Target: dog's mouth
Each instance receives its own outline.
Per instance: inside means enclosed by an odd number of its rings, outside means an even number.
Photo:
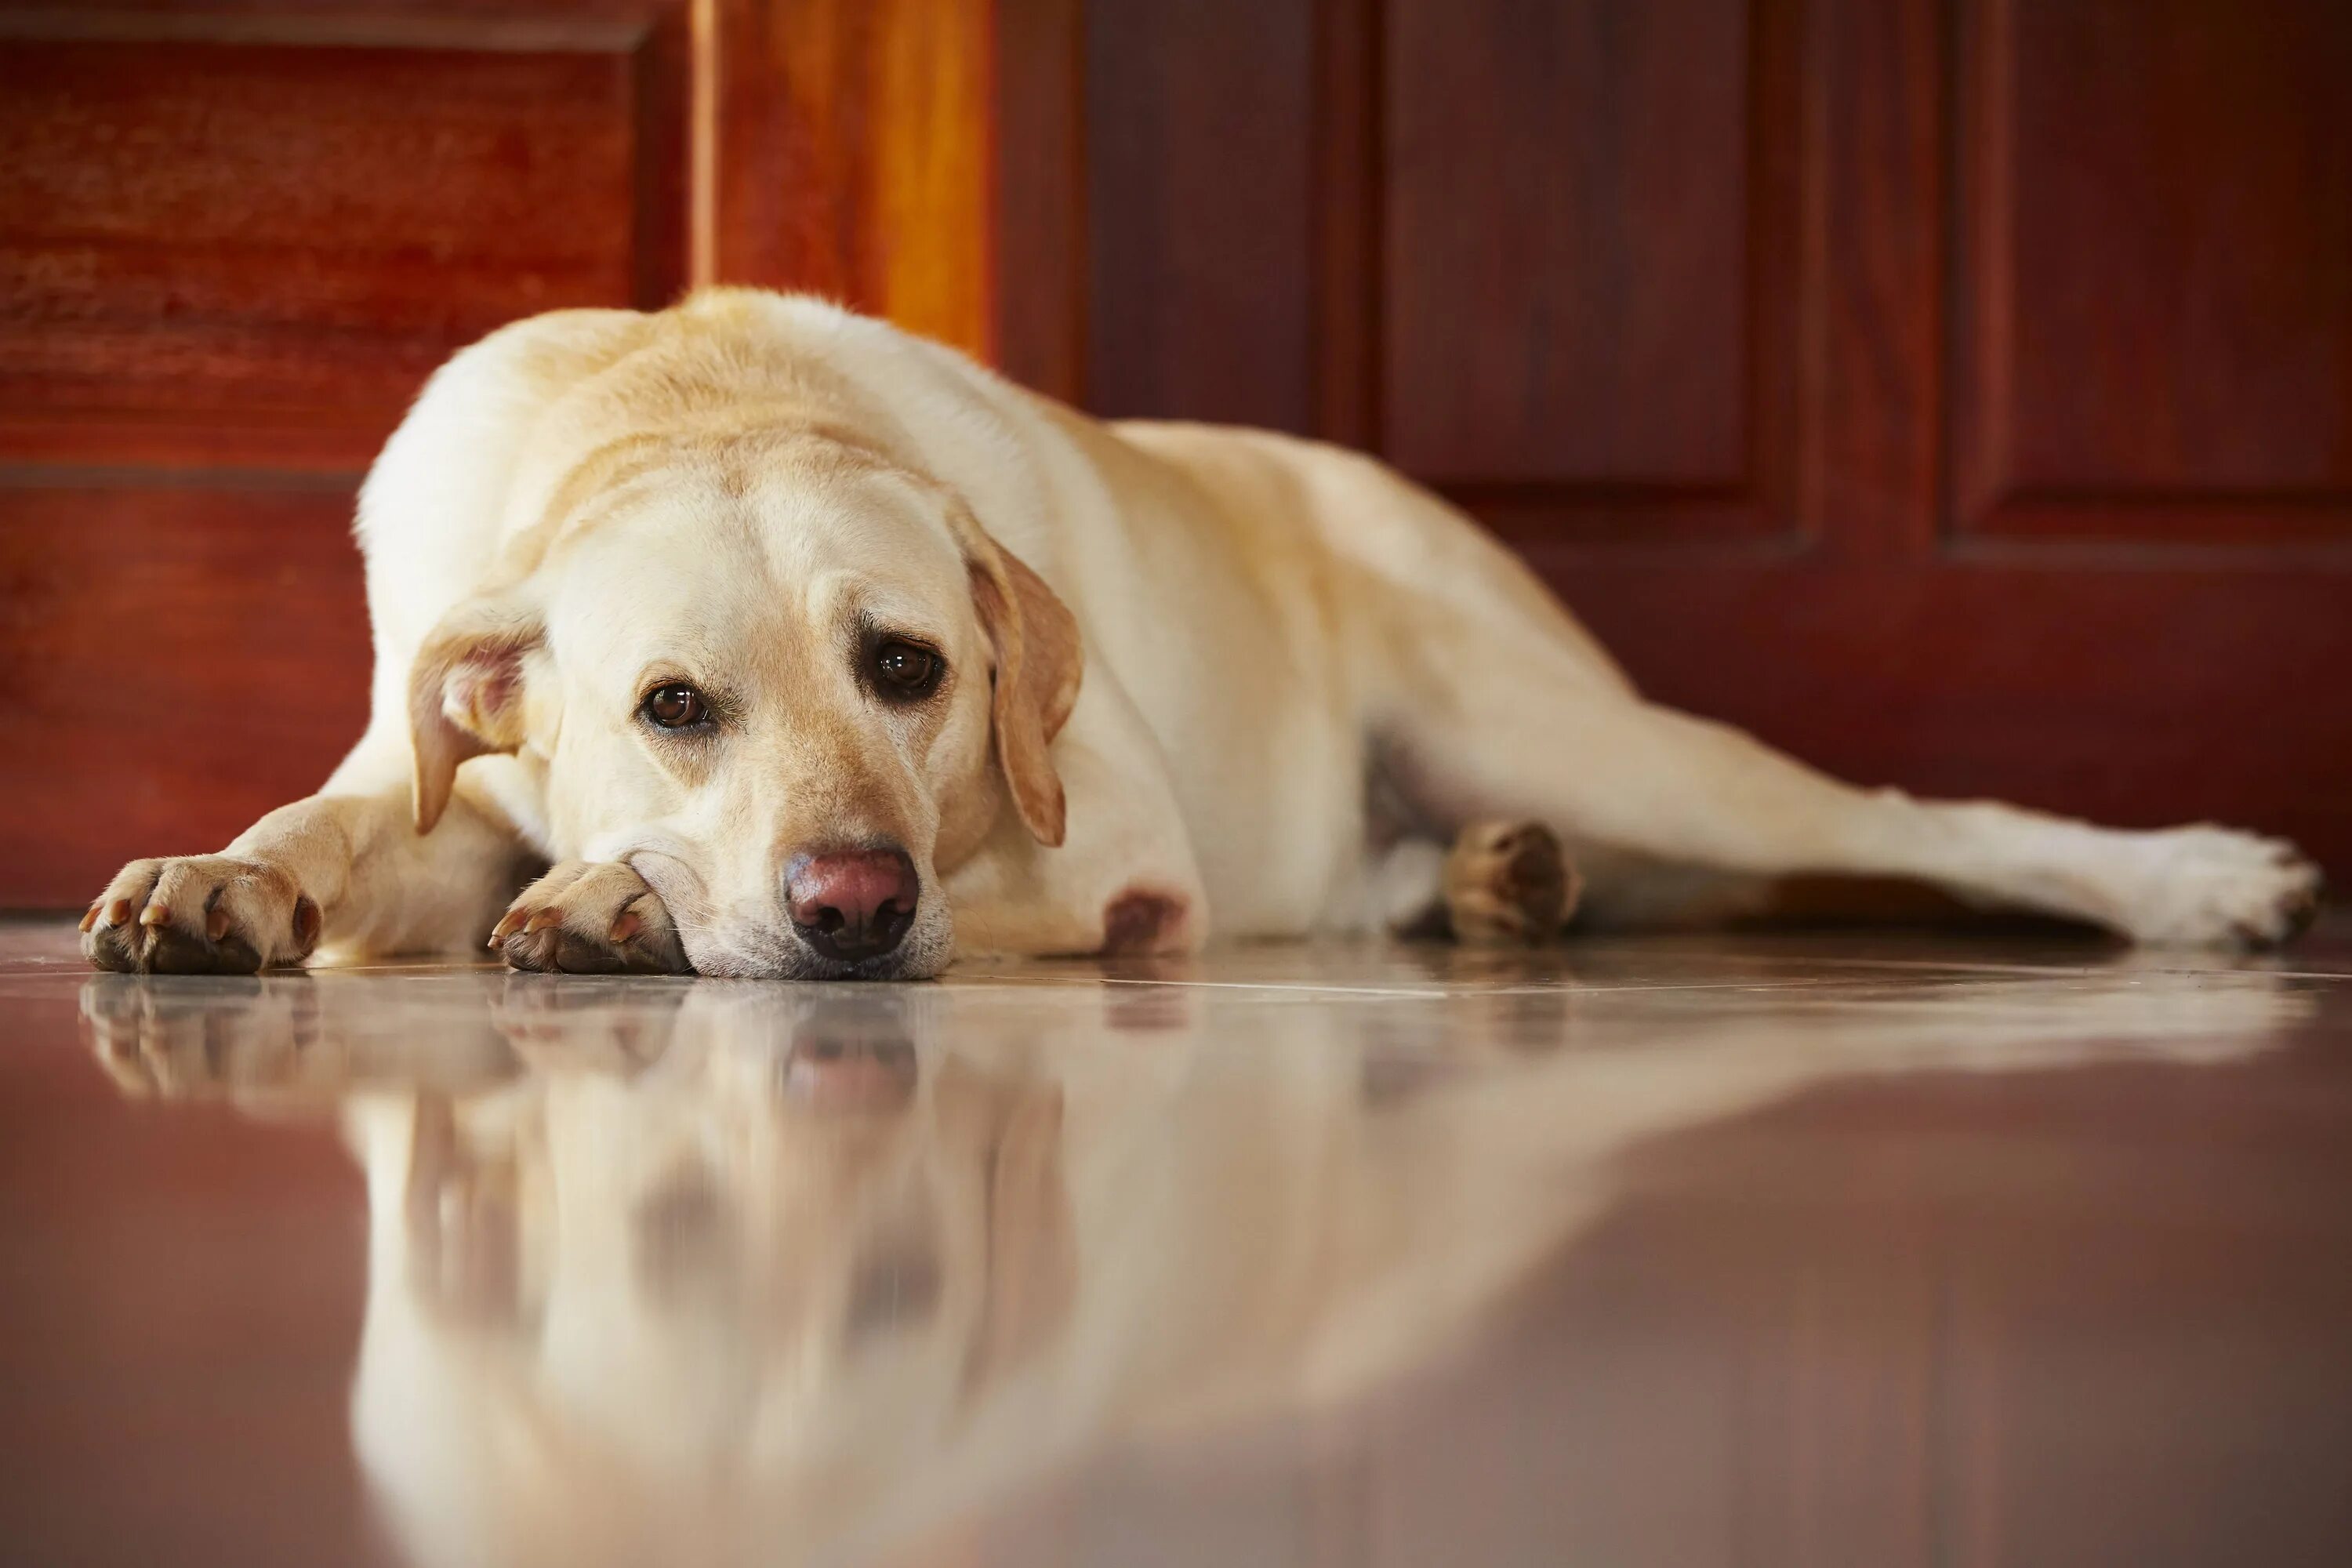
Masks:
[[[903,949],[886,954],[853,962],[829,958],[803,949],[788,968],[775,975],[780,978],[822,981],[905,981],[934,978],[943,965],[930,965]]]
[[[929,980],[942,973],[952,956],[952,931],[935,893],[928,890],[902,940],[887,952],[852,958],[821,952],[797,931],[782,910],[727,911],[713,905],[702,878],[681,858],[663,848],[644,846],[623,856],[667,908],[692,972],[705,977],[828,982],[883,982]]]
[[[931,943],[910,943],[891,952],[853,961],[824,956],[812,950],[789,931],[761,928],[728,930],[678,923],[682,946],[694,973],[707,977],[824,982],[887,982],[932,979],[946,967],[944,955],[934,956]]]

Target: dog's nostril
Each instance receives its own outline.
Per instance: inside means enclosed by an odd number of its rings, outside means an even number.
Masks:
[[[786,909],[803,941],[823,956],[854,962],[884,954],[898,946],[910,928],[920,896],[920,884],[910,858],[898,848],[829,852],[794,858],[786,872]]]

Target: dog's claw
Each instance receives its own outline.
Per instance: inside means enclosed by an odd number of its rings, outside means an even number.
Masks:
[[[320,928],[319,906],[301,894],[290,873],[270,862],[228,856],[209,856],[131,862],[82,917],[82,954],[97,968],[126,973],[249,973],[269,965],[300,962]],[[292,951],[278,934],[289,910],[303,950]]]
[[[516,969],[538,972],[554,971],[558,966],[556,961],[561,943],[560,936],[539,934],[547,928],[530,926],[509,937],[503,946],[508,963]]]
[[[565,862],[552,868],[520,896],[493,929],[490,942],[515,969],[580,973],[687,973],[692,972],[666,910],[634,869],[623,863]]]

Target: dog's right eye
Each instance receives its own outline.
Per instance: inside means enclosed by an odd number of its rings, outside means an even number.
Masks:
[[[682,683],[670,683],[656,689],[646,696],[640,708],[647,721],[658,728],[674,731],[701,728],[709,722],[709,712],[707,701],[695,688]]]

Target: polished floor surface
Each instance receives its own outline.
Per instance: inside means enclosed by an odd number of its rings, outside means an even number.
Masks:
[[[394,968],[241,981],[89,975],[60,927],[0,930],[0,1560],[42,1563],[824,1564],[2330,1564],[2352,1563],[2352,930],[2263,960],[2188,960],[2044,943],[1819,935],[1579,945],[1510,958],[1414,947],[1254,950],[1170,968],[966,964],[945,984],[898,988],[514,976],[492,969]]]

